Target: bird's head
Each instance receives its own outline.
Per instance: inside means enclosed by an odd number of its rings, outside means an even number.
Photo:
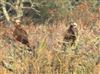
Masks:
[[[18,26],[21,22],[20,20],[16,19],[15,22]]]
[[[71,21],[68,31],[72,33],[72,34],[78,33],[77,24],[78,23],[72,22]],[[78,34],[76,34],[76,35],[77,35]]]
[[[21,29],[21,24],[20,20],[15,20],[15,24],[14,25],[16,29]]]
[[[75,31],[77,28],[77,24],[74,22],[70,22],[69,25],[68,31],[70,32],[71,31]]]
[[[14,22],[15,22],[14,26],[18,28],[19,26],[19,29],[21,25],[21,21],[19,19],[15,19]]]
[[[73,22],[71,22],[70,25],[72,27],[77,28],[77,23]]]

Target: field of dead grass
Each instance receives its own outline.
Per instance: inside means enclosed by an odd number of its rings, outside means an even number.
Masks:
[[[36,47],[36,55],[37,56],[33,57],[32,53],[27,50],[29,48],[17,41],[15,41],[12,34],[13,34],[14,27],[7,27],[1,26],[4,24],[0,24],[1,25],[0,28],[0,74],[100,74],[100,16],[97,12],[97,14],[94,14],[88,11],[88,6],[85,4],[84,4],[77,7],[76,7],[75,11],[69,14],[75,21],[78,25],[78,38],[77,38],[75,46],[69,47],[67,48],[66,52],[63,52],[61,49],[62,44],[63,40],[63,36],[68,24],[67,25],[68,19],[67,21],[63,20],[64,21],[58,21],[55,25],[55,23],[51,25],[51,24],[47,26],[48,25],[40,25],[34,26],[34,24],[30,25],[22,25],[23,28],[28,34],[29,41],[31,45]]]

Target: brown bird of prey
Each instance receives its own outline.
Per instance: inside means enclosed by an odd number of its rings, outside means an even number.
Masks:
[[[65,50],[67,45],[73,46],[71,45],[75,44],[75,41],[78,35],[78,33],[77,24],[73,22],[70,22],[69,28],[66,30],[63,41],[64,42],[63,45],[64,50]]]
[[[20,20],[16,20],[15,23],[15,29],[13,33],[14,38],[18,41],[21,42],[21,43],[26,45],[30,48],[29,42],[28,39],[28,35],[26,31],[22,28],[20,24]]]

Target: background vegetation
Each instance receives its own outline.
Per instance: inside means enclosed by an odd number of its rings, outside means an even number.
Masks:
[[[0,74],[100,74],[100,1],[98,0],[0,0]],[[21,20],[21,25],[24,30],[28,33],[29,41],[31,45],[32,46],[36,46],[36,53],[34,57],[33,58],[34,53],[27,51],[28,47],[24,45],[19,42],[14,40],[13,35],[12,35],[15,28],[13,23],[15,19],[17,19]],[[64,33],[69,25],[70,24],[67,23],[71,21],[75,21],[78,25],[78,35],[75,46],[70,47],[70,45],[66,50],[66,52],[63,52],[61,48],[63,41]]]

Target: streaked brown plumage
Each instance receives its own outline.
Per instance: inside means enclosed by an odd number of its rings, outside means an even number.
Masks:
[[[30,47],[28,39],[28,35],[26,31],[22,28],[19,21],[16,21],[15,24],[15,29],[13,33],[13,35],[15,39],[23,44],[28,45],[26,46]]]
[[[63,41],[65,42],[63,44],[64,48],[64,50],[67,45],[68,44],[72,45],[71,46],[76,43],[75,42],[75,41],[77,37],[78,33],[77,24],[73,22],[71,22],[69,28],[66,30],[65,35]]]

